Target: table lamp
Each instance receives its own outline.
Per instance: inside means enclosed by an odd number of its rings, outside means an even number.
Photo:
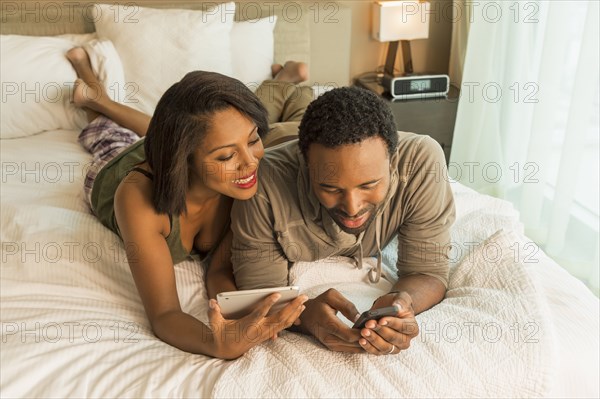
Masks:
[[[412,59],[410,45],[410,40],[423,39],[427,39],[429,35],[429,22],[428,18],[429,2],[425,1],[411,0],[413,1],[378,1],[373,4],[373,37],[380,42],[389,42],[385,66],[384,69],[384,74],[394,77],[395,63],[399,43],[402,47],[402,54],[404,66],[404,75],[413,74]]]
[[[389,42],[385,66],[381,84],[393,97],[406,99],[420,97],[430,97],[445,96],[449,89],[449,79],[447,75],[416,75],[413,70],[410,41],[418,39],[427,39],[429,35],[429,25],[430,3],[426,1],[412,0],[402,1],[376,1],[373,5],[373,19],[372,34],[375,39],[381,42]],[[398,48],[401,43],[402,49],[402,54],[404,66],[402,75],[395,77],[395,64]]]

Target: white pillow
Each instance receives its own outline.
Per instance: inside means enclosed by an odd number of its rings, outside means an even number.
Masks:
[[[4,139],[29,136],[46,130],[67,129],[79,130],[86,125],[85,113],[70,103],[73,84],[77,77],[75,71],[64,55],[69,49],[86,41],[94,35],[71,35],[64,37],[43,37],[12,35],[1,35],[0,40],[0,75],[2,80],[1,99],[0,138]]]
[[[232,75],[231,58],[231,41],[230,37],[235,9],[235,3],[231,2],[213,6],[213,8],[200,11],[191,10],[159,9],[137,7],[132,15],[130,6],[104,5],[96,5],[97,15],[95,19],[95,25],[98,36],[112,41],[122,61],[126,84],[135,86],[137,90],[126,104],[148,114],[152,114],[160,97],[173,84],[180,80],[187,73],[194,70],[207,70]]]
[[[73,42],[74,46],[82,46],[87,43],[93,40],[97,39],[97,35],[94,31],[94,33],[80,34],[65,34],[54,36],[50,36],[57,38],[66,39],[72,42]]]
[[[263,81],[272,78],[271,73],[271,68],[274,58],[274,42],[273,31],[277,21],[277,16],[272,16],[256,20],[243,21],[234,23],[231,35],[232,56],[233,70],[233,76],[254,89]]]
[[[126,85],[122,63],[118,54],[111,41],[106,39],[94,39],[82,44],[89,57],[93,72],[97,78],[103,85],[108,96],[114,101],[127,104],[129,98],[130,92],[128,92],[129,87]]]

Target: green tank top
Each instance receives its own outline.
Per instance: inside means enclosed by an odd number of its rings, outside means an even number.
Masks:
[[[144,140],[141,139],[127,148],[114,158],[101,169],[94,180],[91,196],[91,203],[93,211],[100,221],[105,226],[122,238],[115,216],[114,207],[114,198],[116,190],[123,179],[135,166],[145,161]],[[168,214],[170,222],[170,234],[165,238],[174,264],[181,262],[187,259],[190,255],[183,246],[181,242],[180,232],[179,217],[174,217]],[[147,177],[152,179],[152,175],[148,174]]]

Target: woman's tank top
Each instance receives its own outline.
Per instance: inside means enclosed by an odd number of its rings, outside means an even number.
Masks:
[[[91,197],[91,205],[95,214],[102,223],[105,226],[122,238],[115,216],[114,207],[114,198],[117,188],[125,176],[132,171],[135,170],[143,174],[148,178],[153,179],[152,174],[140,168],[135,168],[135,166],[145,161],[144,140],[142,139],[130,146],[114,158],[101,169],[95,179],[93,185]],[[175,264],[187,259],[190,255],[183,246],[181,242],[180,232],[179,217],[174,217],[169,214],[170,226],[170,234],[165,238],[174,264]]]

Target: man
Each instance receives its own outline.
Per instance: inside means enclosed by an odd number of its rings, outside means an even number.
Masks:
[[[395,354],[406,348],[418,332],[415,315],[437,304],[444,298],[448,279],[449,230],[455,218],[455,207],[449,182],[442,177],[445,166],[444,155],[439,145],[428,136],[397,132],[390,109],[380,97],[363,89],[348,87],[331,90],[310,104],[300,123],[298,140],[276,147],[265,156],[260,166],[258,193],[249,201],[236,201],[232,210],[232,260],[235,279],[239,290],[288,285],[288,266],[296,261],[313,261],[331,256],[355,257],[359,263],[363,256],[378,256],[378,267],[368,273],[372,282],[378,281],[381,273],[381,248],[398,235],[398,280],[389,293],[376,299],[372,309],[395,305],[400,309],[396,316],[369,321],[363,329],[350,329],[336,315],[338,311],[353,321],[359,316],[356,307],[336,290],[330,290],[307,302],[300,320],[299,331],[313,335],[331,350],[357,353],[366,351],[375,354]]]

